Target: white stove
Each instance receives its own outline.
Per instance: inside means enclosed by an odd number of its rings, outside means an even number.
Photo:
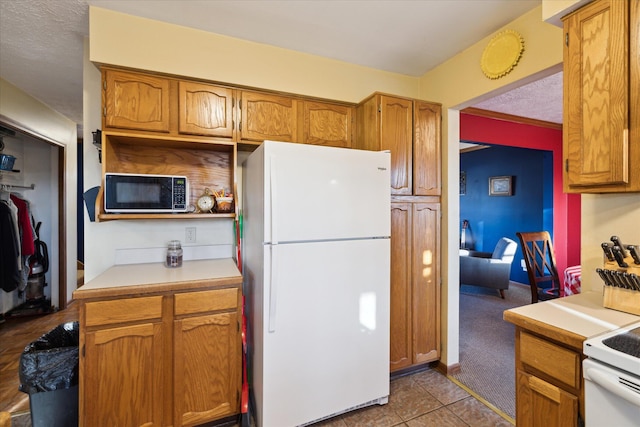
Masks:
[[[583,369],[585,389],[585,423],[586,427],[614,426],[619,427],[637,427],[640,416],[640,321],[615,330],[595,336],[586,340],[583,345],[583,352],[588,358],[583,361]]]
[[[601,334],[586,340],[583,345],[583,351],[585,355],[589,357],[640,377],[640,321],[618,329]]]

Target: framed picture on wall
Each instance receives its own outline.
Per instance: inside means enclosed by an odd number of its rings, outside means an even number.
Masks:
[[[512,176],[498,176],[494,177],[489,177],[489,196],[512,196]]]

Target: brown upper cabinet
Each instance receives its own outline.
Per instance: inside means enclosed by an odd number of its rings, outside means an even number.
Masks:
[[[422,101],[414,101],[414,132],[413,136],[414,140],[413,147],[413,181],[414,195],[422,196],[441,195],[441,105]]]
[[[168,79],[149,75],[109,70],[105,70],[103,74],[103,127],[162,132],[170,132],[170,83]]]
[[[563,127],[564,191],[574,193],[640,192],[640,132],[640,1],[596,0],[564,18],[565,43],[564,50],[564,120]]]
[[[240,140],[257,141],[272,140],[286,142],[297,142],[297,118],[298,100],[294,98],[257,92],[242,91],[240,95],[241,99],[241,104]]]
[[[233,111],[233,89],[207,84],[195,82],[178,81],[178,103],[179,107],[178,122],[178,133],[185,134],[203,135],[213,137],[232,138],[234,130]]]
[[[324,102],[310,101],[303,101],[302,137],[299,141],[306,144],[321,145],[346,148],[351,148],[354,128],[353,123],[355,116],[355,108],[351,106],[341,105]]]
[[[440,145],[441,105],[377,93],[359,103],[357,110],[358,131],[356,148],[371,150],[391,150],[391,195],[441,195],[440,174]]]
[[[200,136],[237,142],[241,149],[252,149],[265,140],[272,140],[351,148],[354,130],[355,105],[346,103],[323,101],[298,96],[247,90],[217,84],[104,67],[103,72],[103,128],[107,130],[130,130],[138,132],[164,133],[173,136]]]

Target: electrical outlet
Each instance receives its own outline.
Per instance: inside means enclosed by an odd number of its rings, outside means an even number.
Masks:
[[[185,232],[185,239],[186,243],[195,243],[196,241],[196,227],[186,227]]]

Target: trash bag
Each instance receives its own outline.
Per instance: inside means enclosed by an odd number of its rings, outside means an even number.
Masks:
[[[20,359],[19,375],[20,381],[20,391],[30,394],[69,388],[78,384],[79,346],[79,321],[61,324],[25,347]]]

